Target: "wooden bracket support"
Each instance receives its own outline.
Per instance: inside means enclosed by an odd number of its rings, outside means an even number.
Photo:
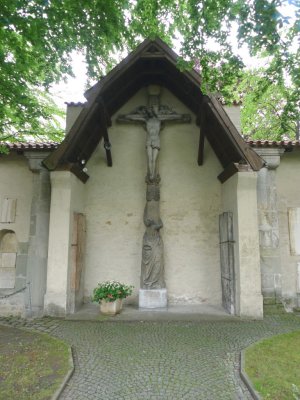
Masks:
[[[241,163],[230,163],[224,170],[221,174],[218,175],[218,178],[222,184],[223,183],[226,182],[228,179],[236,173],[239,172],[246,172],[253,171],[253,170],[249,164]]]

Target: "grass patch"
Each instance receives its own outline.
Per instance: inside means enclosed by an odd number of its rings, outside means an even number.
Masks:
[[[69,354],[67,345],[61,341],[53,338],[45,334],[42,334],[1,327],[0,332],[0,399],[37,400],[43,400],[50,399],[54,393],[58,388],[69,369]]]
[[[245,370],[255,388],[261,395],[263,399],[274,400],[300,400],[300,350],[300,331],[294,332],[273,337],[262,341],[247,349],[245,353]]]

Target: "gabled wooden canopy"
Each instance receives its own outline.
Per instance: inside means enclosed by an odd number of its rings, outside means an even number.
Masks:
[[[197,116],[197,122],[201,127],[199,146],[198,165],[203,164],[204,136],[208,140],[224,168],[232,171],[232,166],[239,163],[246,164],[253,170],[259,170],[263,165],[263,161],[255,152],[242,138],[219,102],[212,96],[206,96],[201,92],[199,75],[193,70],[189,71],[180,71],[177,67],[177,56],[161,39],[146,40],[142,43],[107,75],[85,93],[87,103],[63,141],[55,151],[44,160],[44,165],[50,170],[69,169],[85,182],[89,176],[82,171],[83,167],[82,160],[88,161],[99,142],[103,138],[107,156],[108,165],[112,166],[112,161],[107,127],[111,126],[111,116],[141,88],[151,84],[155,84],[165,87],[169,90]],[[221,181],[227,180],[222,176]]]

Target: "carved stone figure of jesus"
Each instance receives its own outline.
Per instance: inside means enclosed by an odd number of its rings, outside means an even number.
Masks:
[[[118,122],[129,122],[133,121],[142,122],[146,128],[147,134],[146,142],[147,160],[148,172],[147,176],[149,181],[152,182],[158,178],[158,174],[157,161],[160,148],[160,132],[162,128],[162,123],[167,121],[184,122],[190,122],[191,119],[189,114],[178,114],[169,107],[159,105],[159,91],[154,94],[151,94],[151,87],[149,87],[149,97],[148,106],[140,106],[131,113],[124,115],[119,115],[117,119]],[[155,86],[156,89],[160,87]]]

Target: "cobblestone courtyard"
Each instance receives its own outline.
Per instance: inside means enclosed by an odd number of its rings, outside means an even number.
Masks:
[[[44,318],[40,320],[28,321],[1,317],[0,323],[31,328],[46,332],[56,337],[63,339],[73,347],[75,363],[75,372],[61,396],[61,400],[109,399],[128,400],[152,399],[175,400],[187,399],[192,400],[223,400],[248,399],[252,398],[241,381],[239,375],[239,354],[240,350],[265,337],[300,329],[300,318],[292,315],[269,315],[262,321],[242,321],[238,319],[206,319],[195,321],[135,321],[131,322],[117,321],[73,321]]]

